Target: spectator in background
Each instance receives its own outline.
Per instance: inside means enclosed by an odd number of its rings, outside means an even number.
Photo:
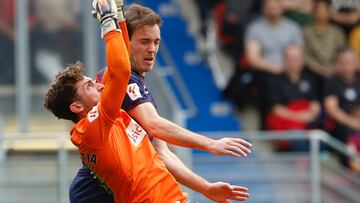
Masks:
[[[35,12],[38,20],[37,27],[32,34],[32,41],[34,45],[33,65],[41,74],[41,78],[38,77],[33,80],[34,83],[41,83],[50,81],[59,70],[67,64],[80,58],[82,58],[82,36],[81,27],[78,23],[78,19],[80,4],[80,0],[35,0]]]
[[[348,137],[356,132],[360,131],[360,118],[354,115],[353,113],[355,109],[360,107],[360,76],[357,71],[358,67],[358,58],[354,51],[350,49],[344,49],[338,54],[337,58],[335,74],[332,78],[326,80],[324,91],[325,89],[324,107],[328,117],[333,123],[333,128],[328,129],[333,136],[345,144],[348,138]],[[344,164],[345,159],[341,159]]]
[[[348,1],[340,0],[331,0],[331,8],[332,6],[331,12],[331,16],[333,21],[341,27],[345,31],[346,35],[347,36],[355,25],[360,22],[360,2],[357,0]]]
[[[335,26],[330,23],[330,9],[329,4],[325,1],[319,1],[315,4],[314,11],[314,23],[305,27],[304,30],[305,54],[305,59],[307,67],[317,76],[319,91],[319,95],[322,91],[323,93],[322,88],[324,79],[332,76],[334,72],[334,66],[337,54],[339,50],[345,46],[345,35],[341,29]]]
[[[264,119],[268,106],[266,100],[267,96],[264,87],[266,87],[268,82],[274,75],[279,74],[283,71],[283,50],[291,44],[303,45],[303,40],[300,27],[294,22],[283,17],[283,8],[280,0],[265,0],[263,3],[263,15],[250,23],[246,30],[245,39],[245,53],[250,65],[254,71],[253,78],[254,76],[254,82],[258,92],[258,96],[257,101],[259,101],[258,108],[262,122],[261,126],[264,128]]]
[[[314,12],[314,16],[315,20],[313,24],[305,27],[304,30],[305,54],[307,66],[315,73],[327,78],[333,75],[334,69],[334,65],[338,51],[346,45],[345,36],[342,30],[336,26],[332,25],[330,22],[330,9],[329,4],[325,1],[320,1],[315,5]]]
[[[285,12],[284,15],[289,18],[293,20],[302,26],[309,24],[313,21],[312,10],[313,12],[313,0],[282,0]]]
[[[217,0],[195,0],[195,1],[197,5],[200,21],[201,25],[200,26],[200,32],[203,37],[206,38],[207,28],[207,20],[209,19],[211,12],[216,4],[217,4]]]
[[[319,127],[320,104],[318,100],[316,89],[316,84],[313,75],[308,73],[304,68],[304,60],[302,48],[297,45],[289,45],[284,52],[284,72],[278,76],[273,78],[269,83],[269,103],[271,107],[266,122],[268,130],[304,130]],[[295,141],[291,143],[293,146],[286,145],[282,142],[277,142],[277,149],[280,150],[280,147],[290,147],[289,148],[297,151],[306,149],[304,145],[305,143],[301,141]]]
[[[236,0],[224,0],[222,4],[219,2],[215,8],[215,19],[218,29],[217,33],[219,42],[228,53],[236,60],[243,52],[244,46],[243,41],[245,29],[248,23],[255,15],[253,10],[255,6],[255,1],[251,0],[244,0],[240,1]]]

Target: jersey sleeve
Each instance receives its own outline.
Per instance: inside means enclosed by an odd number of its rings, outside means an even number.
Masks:
[[[141,82],[138,77],[137,77],[132,73],[127,89],[123,104],[122,103],[122,108],[126,111],[128,111],[140,104],[147,102],[148,102],[152,103],[155,107],[155,105],[154,101],[150,93],[145,89],[143,84]]]
[[[119,25],[122,31],[122,34],[123,40],[125,44],[128,55],[130,55],[130,42],[127,28],[126,23],[127,22],[123,21],[119,23]],[[97,79],[98,82],[102,82],[101,83],[106,85],[107,81],[108,81],[109,77],[107,69],[107,67],[106,67],[102,69],[98,72],[96,80]]]
[[[127,50],[130,55],[130,42],[127,28],[126,21],[123,21],[119,23],[120,27],[122,31],[122,34]]]
[[[112,31],[105,36],[106,52],[106,58],[108,67],[106,70],[108,75],[108,79],[105,85],[105,87],[100,100],[99,109],[105,116],[111,120],[115,119],[119,111],[124,98],[126,93],[127,84],[129,80],[130,76],[130,61],[126,46],[120,32]]]
[[[335,78],[333,77],[331,78],[326,78],[324,84],[323,88],[324,90],[324,95],[325,97],[330,96],[337,96],[337,83]]]

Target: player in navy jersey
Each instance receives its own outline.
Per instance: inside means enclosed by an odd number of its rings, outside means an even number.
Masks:
[[[159,116],[157,112],[155,103],[150,91],[146,86],[144,79],[145,73],[152,70],[160,42],[160,29],[161,21],[160,16],[150,9],[134,4],[127,9],[125,14],[127,27],[129,32],[130,42],[130,53],[132,69],[131,77],[128,84],[127,93],[123,103],[122,108],[126,111],[153,137],[152,141],[155,148],[165,163],[167,168],[178,181],[192,189],[203,194],[208,198],[217,202],[227,202],[230,200],[245,201],[249,196],[246,188],[221,182],[210,183],[194,173],[184,165],[176,155],[171,152],[163,140],[176,145],[193,148],[210,152],[219,155],[229,155],[237,157],[246,156],[250,151],[251,144],[241,139],[235,138],[225,138],[218,140],[213,140],[185,129]],[[70,189],[70,199],[72,203],[85,203],[103,202],[101,203],[113,202],[111,195],[107,194],[98,181],[85,166],[78,173],[73,182]],[[104,68],[98,75],[97,80],[106,82],[106,72]]]

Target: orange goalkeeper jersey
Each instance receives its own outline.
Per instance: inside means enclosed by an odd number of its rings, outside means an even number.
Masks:
[[[81,158],[86,165],[92,169],[95,173],[113,192],[115,203],[133,203],[137,202],[176,203],[185,202],[186,197],[181,190],[180,186],[169,172],[150,142],[146,133],[125,111],[119,110],[126,92],[127,83],[129,78],[130,63],[125,44],[120,34],[113,32],[105,36],[106,42],[108,72],[109,78],[99,103],[88,113],[86,118],[82,118],[71,131],[71,140],[79,149]],[[119,57],[120,52],[125,57]]]

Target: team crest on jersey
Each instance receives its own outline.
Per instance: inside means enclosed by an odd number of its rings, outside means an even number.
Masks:
[[[146,131],[138,124],[132,119],[131,120],[131,121],[126,129],[126,134],[127,132],[128,137],[132,143],[133,144],[137,147],[139,145],[146,134]]]
[[[87,114],[87,119],[88,117],[89,122],[92,122],[99,117],[99,114],[97,106],[94,106],[91,111]]]
[[[140,92],[140,89],[137,83],[132,83],[128,85],[127,89],[127,93],[131,99],[132,100],[134,101],[135,100],[139,98],[142,98],[142,96]]]

